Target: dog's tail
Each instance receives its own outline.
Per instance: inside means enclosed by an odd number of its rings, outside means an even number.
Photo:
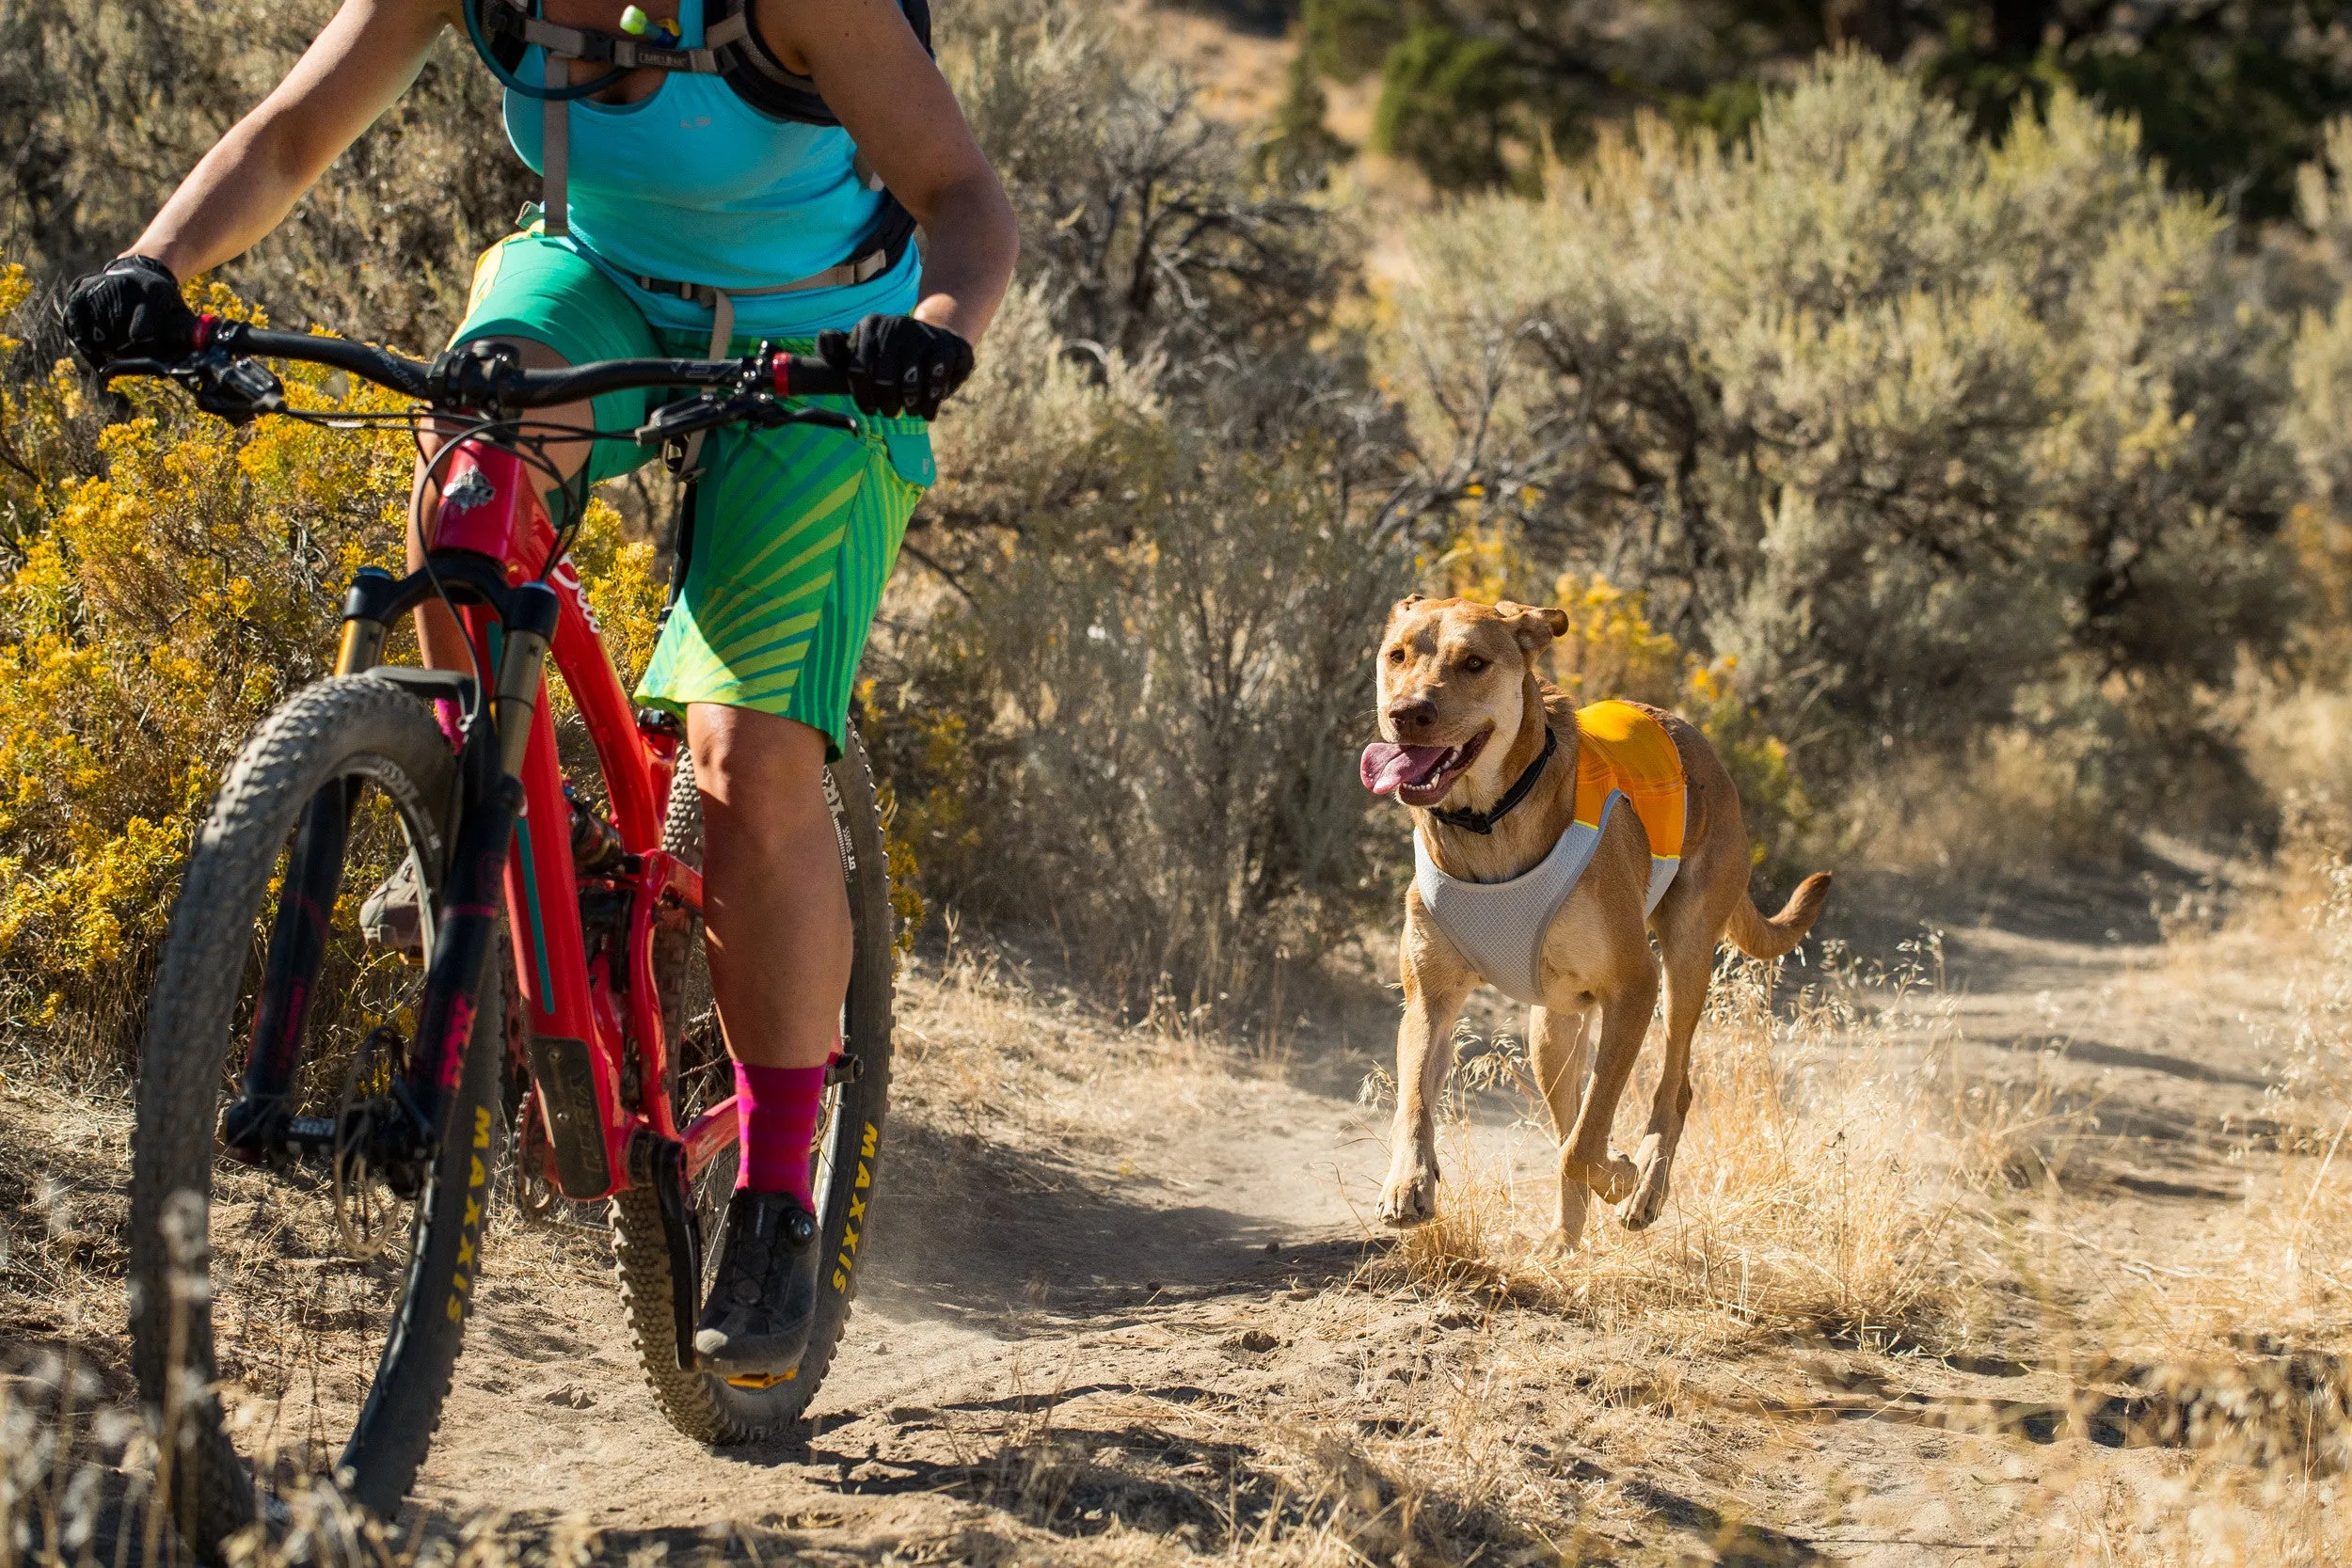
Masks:
[[[1797,946],[1818,917],[1825,902],[1832,879],[1829,871],[1813,873],[1802,882],[1778,914],[1766,918],[1743,891],[1734,908],[1726,934],[1733,944],[1751,957],[1766,960],[1780,958]]]

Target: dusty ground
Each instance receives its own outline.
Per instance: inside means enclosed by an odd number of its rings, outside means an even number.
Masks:
[[[1876,1040],[1873,1073],[1997,1087],[2029,1115],[2011,1119],[2016,1200],[1952,1256],[1980,1255],[1967,1308],[1925,1344],[1902,1332],[1760,1330],[1714,1294],[1673,1318],[1581,1302],[1574,1263],[1552,1293],[1414,1273],[1367,1222],[1385,1155],[1385,1117],[1358,1094],[1387,1051],[1379,1018],[1304,1028],[1275,1053],[1227,1053],[1109,1030],[1074,1000],[931,961],[906,984],[900,1080],[875,1242],[849,1347],[794,1441],[715,1453],[669,1432],[642,1392],[597,1229],[501,1223],[479,1312],[409,1528],[446,1541],[486,1511],[503,1514],[508,1536],[640,1564],[655,1556],[1015,1561],[1160,1558],[1184,1550],[1341,1560],[1998,1562],[2064,1555],[2074,1533],[2150,1540],[2145,1499],[2192,1481],[2180,1419],[2143,1365],[2102,1363],[2131,1349],[2130,1291],[2219,1269],[2217,1238],[2245,1230],[2248,1194],[2265,1181],[2266,1092],[2282,1040],[2277,928],[2166,942],[2149,909],[2192,883],[2162,862],[2107,879],[1979,899],[1942,941],[1945,989],[1862,1010],[1849,1027]],[[18,1349],[65,1338],[119,1366],[118,1308],[60,1283],[107,1271],[119,1199],[120,1115],[59,1116],[54,1096],[6,1100],[14,1254],[0,1336]],[[1485,1094],[1454,1132],[1451,1203],[1524,1202],[1497,1222],[1535,1233],[1549,1148],[1502,1094]],[[1844,939],[1891,949],[1922,912],[1895,881],[1850,892]],[[1711,1215],[1681,1200],[1660,1229],[1701,1235]],[[63,1182],[40,1187],[28,1154]],[[1700,1121],[1709,1116],[1702,1034]]]

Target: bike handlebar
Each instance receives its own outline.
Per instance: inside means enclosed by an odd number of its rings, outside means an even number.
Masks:
[[[847,374],[818,359],[768,350],[742,358],[709,360],[661,358],[617,359],[556,370],[528,370],[485,345],[451,350],[429,361],[417,360],[365,343],[329,336],[268,330],[208,315],[200,318],[193,365],[215,355],[231,361],[252,356],[324,364],[450,411],[488,408],[513,410],[555,406],[618,390],[651,388],[700,387],[765,392],[789,397],[847,394]],[[148,361],[123,361],[108,367],[109,373],[169,373],[188,368]]]

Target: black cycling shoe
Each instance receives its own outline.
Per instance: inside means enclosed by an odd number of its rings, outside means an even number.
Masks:
[[[737,1190],[728,1203],[718,1271],[697,1324],[694,1342],[699,1369],[727,1378],[783,1378],[797,1370],[809,1342],[818,1301],[818,1220],[790,1195]]]

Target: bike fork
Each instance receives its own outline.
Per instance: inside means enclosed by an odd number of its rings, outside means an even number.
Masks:
[[[458,757],[467,808],[452,853],[408,1077],[395,1091],[408,1118],[412,1157],[429,1157],[447,1098],[460,1081],[472,1035],[481,977],[495,954],[505,859],[523,798],[520,774],[547,653],[561,610],[556,594],[541,583],[527,583],[509,592],[490,726],[470,736]],[[325,946],[326,922],[341,880],[355,784],[339,779],[306,804],[270,943],[265,978],[241,1093],[222,1117],[222,1142],[233,1156],[255,1164],[278,1152],[332,1147],[338,1131],[332,1120],[289,1117],[310,1000]],[[384,621],[366,612],[372,584],[354,584],[336,673],[361,674],[379,657],[388,632]]]
[[[474,1029],[476,999],[485,967],[495,957],[506,859],[524,798],[521,772],[541,688],[545,657],[558,623],[561,601],[545,584],[531,581],[513,590],[504,608],[502,639],[496,670],[490,735],[469,734],[459,762],[467,773],[467,811],[459,828],[437,932],[438,944],[428,977],[407,1085],[412,1110],[422,1128],[438,1127],[444,1101],[460,1081]]]
[[[259,1163],[276,1152],[332,1146],[339,1129],[326,1118],[306,1118],[300,1126],[288,1114],[300,1064],[308,1014],[326,944],[326,927],[338,893],[356,792],[351,780],[337,780],[319,791],[304,807],[273,926],[240,1097],[224,1111],[220,1131],[225,1149],[246,1163]],[[379,658],[389,628],[368,613],[373,580],[355,584],[346,598],[343,630],[335,674],[360,674]],[[362,578],[390,579],[378,569],[366,569]]]

